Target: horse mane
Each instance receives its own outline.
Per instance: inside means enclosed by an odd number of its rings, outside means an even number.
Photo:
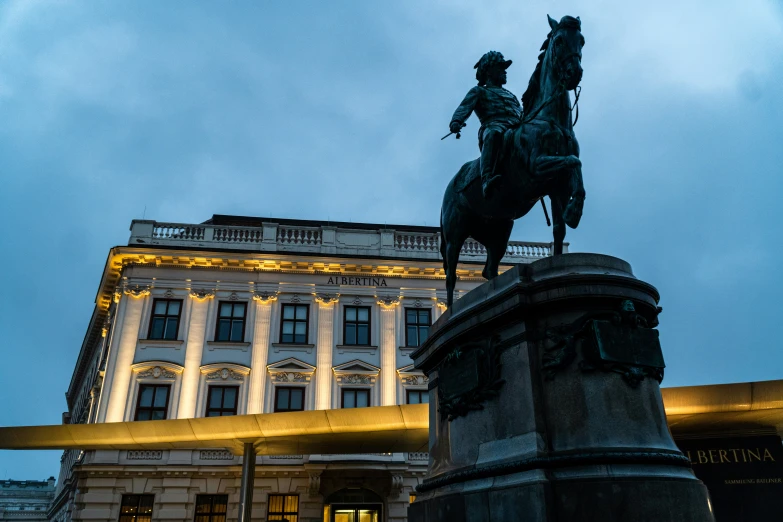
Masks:
[[[522,97],[523,115],[529,114],[533,108],[535,100],[538,98],[540,89],[540,78],[543,60],[549,45],[553,33],[550,31],[540,49],[541,51],[538,57],[538,62],[533,73],[530,78],[528,86]]]

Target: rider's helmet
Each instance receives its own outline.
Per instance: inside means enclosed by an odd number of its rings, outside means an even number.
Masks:
[[[488,73],[491,67],[498,64],[502,65],[506,69],[512,64],[512,60],[505,60],[501,52],[493,51],[489,51],[483,55],[474,67],[476,70],[476,78],[480,85],[485,85],[487,80]]]

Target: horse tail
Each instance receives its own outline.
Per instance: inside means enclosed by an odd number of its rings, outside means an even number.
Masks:
[[[443,263],[444,271],[448,271],[446,252],[446,241],[444,232],[443,227],[443,210],[441,210],[440,217],[440,252],[442,257]]]

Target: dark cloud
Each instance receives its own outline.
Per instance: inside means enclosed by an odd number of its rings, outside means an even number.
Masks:
[[[143,216],[163,221],[200,222],[214,213],[436,225],[443,187],[463,162],[477,155],[474,118],[461,139],[441,141],[452,112],[474,81],[473,63],[489,48],[513,58],[508,87],[519,95],[524,89],[547,31],[545,3],[497,2],[491,10],[476,2],[400,2],[382,7],[364,2],[280,4],[219,4],[191,2],[173,9],[160,3],[91,5],[22,1],[0,5],[0,213],[4,223],[0,320],[5,335],[2,425],[58,423],[65,406],[63,395],[84,334],[108,248],[127,241],[129,220]],[[630,8],[626,3],[593,2],[550,9],[551,16],[580,15],[586,40],[581,114],[577,132],[582,148],[588,198],[581,228],[568,234],[572,250],[609,253],[631,261],[638,276],[656,285],[663,295],[662,338],[668,366],[665,385],[681,385],[780,378],[781,357],[774,332],[783,284],[775,265],[781,254],[778,200],[783,189],[779,86],[783,80],[783,14],[775,3],[752,0],[744,2],[658,3]],[[55,454],[0,453],[0,473],[17,478],[42,478],[58,472]],[[515,225],[514,238],[549,242],[550,233],[538,208]]]

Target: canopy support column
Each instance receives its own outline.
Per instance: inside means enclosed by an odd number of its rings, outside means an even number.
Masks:
[[[238,522],[251,522],[252,505],[254,486],[254,480],[256,457],[255,447],[253,443],[244,443],[244,450],[242,470],[240,495],[239,506]]]

